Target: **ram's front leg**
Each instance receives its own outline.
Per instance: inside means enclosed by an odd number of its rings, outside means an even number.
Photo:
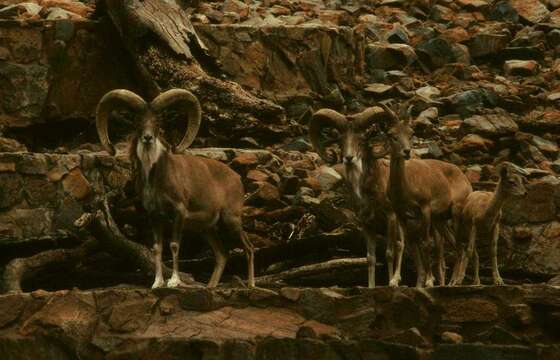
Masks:
[[[153,284],[152,289],[163,287],[165,284],[163,276],[162,267],[162,257],[163,235],[163,229],[162,225],[159,221],[155,221],[153,225],[153,231],[154,239],[153,248],[153,252],[155,267],[155,279]]]
[[[184,225],[184,216],[180,215],[176,215],[173,223],[172,236],[170,244],[171,253],[172,253],[173,270],[171,278],[167,281],[167,287],[174,288],[180,286],[187,286],[180,280],[179,271],[179,255],[180,247]]]

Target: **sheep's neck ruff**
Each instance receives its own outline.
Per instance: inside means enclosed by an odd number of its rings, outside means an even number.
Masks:
[[[166,150],[166,148],[160,140],[156,138],[155,141],[147,145],[139,141],[137,145],[136,152],[141,164],[144,177],[146,181],[149,179],[149,175],[152,168]]]

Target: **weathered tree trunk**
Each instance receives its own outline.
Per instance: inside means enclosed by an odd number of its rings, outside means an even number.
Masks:
[[[155,265],[151,251],[146,247],[128,239],[121,233],[110,212],[107,197],[101,201],[100,209],[94,213],[84,214],[81,218],[77,220],[76,225],[87,229],[99,242],[103,250],[117,257],[123,261],[136,266],[144,273],[153,276],[155,269]],[[196,283],[190,274],[180,273],[180,277],[183,282],[187,284],[202,284]],[[169,267],[163,266],[163,272],[165,277],[171,277],[172,271]]]
[[[88,240],[76,248],[70,249],[57,249],[44,251],[26,258],[15,258],[6,265],[3,276],[4,288],[4,292],[22,292],[22,282],[44,271],[48,271],[49,268],[55,265],[63,265],[71,266],[77,263],[93,251],[100,247],[96,240]]]
[[[117,29],[126,48],[136,65],[140,77],[149,97],[154,97],[164,90],[175,87],[188,89],[198,96],[206,113],[222,114],[227,113],[238,116],[242,113],[250,114],[260,120],[271,122],[282,120],[283,108],[267,100],[257,98],[243,89],[236,83],[219,79],[210,74],[217,72],[214,60],[207,55],[207,49],[196,33],[185,12],[172,0],[165,1],[157,0],[106,0],[106,10]]]

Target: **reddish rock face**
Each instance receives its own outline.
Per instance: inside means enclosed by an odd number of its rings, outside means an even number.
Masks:
[[[161,290],[154,292],[144,289],[108,289],[82,292],[78,290],[0,296],[0,349],[7,358],[22,354],[21,346],[26,345],[24,352],[29,358],[47,353],[55,355],[64,339],[64,351],[68,356],[92,358],[163,356],[185,356],[194,352],[207,356],[226,356],[233,353],[244,358],[267,359],[274,358],[299,359],[303,356],[326,356],[333,359],[346,358],[348,354],[365,357],[375,354],[389,358],[416,358],[421,354],[438,360],[443,354],[456,354],[466,351],[475,351],[482,359],[496,352],[516,357],[535,356],[534,349],[520,345],[515,341],[523,334],[526,340],[538,339],[542,351],[548,351],[558,335],[536,320],[551,315],[552,307],[560,294],[553,288],[542,286],[519,287],[434,289],[420,291],[413,289],[281,289],[279,293],[261,290],[221,289],[210,291],[205,289]],[[496,326],[500,327],[500,340],[496,340]],[[499,347],[492,342],[499,341]]]

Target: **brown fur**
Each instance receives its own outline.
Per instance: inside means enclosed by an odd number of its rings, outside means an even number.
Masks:
[[[421,255],[416,243],[412,243],[415,256],[418,276],[417,286],[432,286],[434,281],[431,268],[432,246],[431,234],[436,234],[438,255],[438,276],[440,285],[445,285],[445,264],[443,236],[454,243],[453,236],[449,230],[447,223],[449,219],[453,219],[456,225],[465,200],[472,188],[467,178],[456,165],[437,160],[422,160],[418,159],[406,160],[410,156],[411,148],[410,139],[413,133],[409,119],[401,120],[388,108],[383,105],[391,119],[386,125],[386,131],[390,148],[391,157],[388,195],[401,227],[406,228],[406,218],[419,219]],[[397,266],[394,276],[400,277],[400,266]],[[402,252],[397,255],[398,262],[402,256]],[[399,248],[405,248],[403,243]]]
[[[450,285],[459,285],[463,282],[469,261],[472,257],[474,261],[474,285],[480,285],[478,254],[476,240],[482,238],[490,238],[491,246],[492,273],[494,285],[504,285],[503,281],[499,273],[497,257],[497,248],[503,203],[510,197],[522,195],[526,193],[522,178],[507,163],[503,163],[500,168],[500,179],[494,192],[480,191],[475,191],[468,196],[461,214],[459,226],[459,252]]]

